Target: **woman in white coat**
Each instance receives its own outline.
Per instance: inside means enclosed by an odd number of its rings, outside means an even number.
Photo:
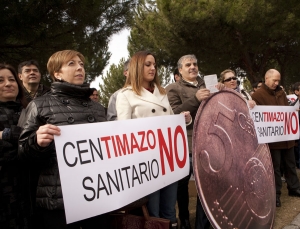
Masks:
[[[171,106],[170,106],[166,92],[164,88],[160,86],[159,78],[157,74],[155,57],[151,53],[144,51],[140,51],[133,55],[129,63],[128,76],[124,87],[118,95],[116,105],[118,120],[132,119],[139,118],[166,115],[172,115],[173,113]],[[170,220],[172,227],[170,228],[177,228],[175,204],[176,204],[177,190],[177,181],[149,195],[148,210],[151,216],[164,218]],[[188,124],[192,121],[189,112],[185,112],[185,119]]]

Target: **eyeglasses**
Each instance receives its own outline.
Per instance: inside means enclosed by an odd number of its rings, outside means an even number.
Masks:
[[[232,80],[237,80],[237,77],[231,77],[225,80],[224,81],[224,82],[228,82]]]

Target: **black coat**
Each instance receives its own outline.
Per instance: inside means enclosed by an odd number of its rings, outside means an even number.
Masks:
[[[17,126],[18,120],[20,115],[21,107],[20,103],[14,102],[0,102],[0,131],[5,130],[6,134],[1,137],[4,139],[0,139],[0,228],[27,228],[29,210],[25,207],[29,207],[27,202],[25,202],[25,197],[23,181],[24,169],[22,163],[20,163],[18,156],[18,139],[22,129]]]
[[[92,93],[92,91],[89,87],[89,85],[76,86],[65,82],[54,82],[51,87],[51,91],[43,96],[34,99],[26,108],[24,119],[19,121],[19,125],[23,127],[23,132],[21,134],[19,144],[19,153],[21,157],[30,158],[34,161],[39,161],[35,166],[42,166],[37,188],[36,199],[36,206],[42,208],[50,210],[60,209],[64,209],[62,195],[58,166],[54,142],[53,142],[47,147],[43,148],[37,145],[36,136],[36,132],[40,126],[47,124],[59,125],[71,125],[106,121],[104,107],[98,103],[91,101],[89,97]]]

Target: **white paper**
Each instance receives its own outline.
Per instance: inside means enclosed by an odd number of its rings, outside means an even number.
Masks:
[[[204,76],[204,80],[205,82],[206,88],[210,90],[211,94],[212,93],[218,92],[218,88],[217,90],[216,85],[218,84],[217,75],[215,74],[211,75],[208,75]]]

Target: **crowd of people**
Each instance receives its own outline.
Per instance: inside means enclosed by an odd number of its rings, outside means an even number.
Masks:
[[[135,53],[124,65],[125,86],[111,96],[107,111],[99,102],[99,92],[94,88],[90,88],[89,84],[85,83],[85,57],[80,53],[73,50],[62,50],[54,53],[48,60],[47,69],[52,81],[51,88],[41,84],[41,75],[37,61],[33,60],[25,61],[19,64],[17,71],[9,64],[0,64],[0,228],[18,229],[61,228],[109,228],[109,213],[100,215],[73,223],[67,225],[65,215],[62,190],[54,141],[54,135],[61,135],[59,126],[140,118],[166,115],[181,114],[185,117],[190,156],[190,171],[187,176],[149,195],[147,206],[150,215],[170,220],[170,228],[190,229],[189,200],[188,186],[192,171],[192,142],[193,124],[198,109],[202,101],[210,97],[210,90],[207,89],[204,81],[199,75],[198,63],[195,55],[185,55],[179,58],[174,75],[175,82],[164,88],[160,85],[160,81],[158,76],[155,56],[151,52],[143,51]],[[229,88],[238,92],[246,99],[250,110],[257,105],[289,105],[286,95],[280,84],[281,74],[275,69],[268,70],[265,75],[265,81],[256,82],[253,86],[254,91],[251,95],[237,84],[238,78],[233,70],[227,69],[220,74],[219,82],[216,86],[218,90]],[[274,170],[276,190],[276,206],[281,207],[280,197],[282,184],[281,178],[283,173],[287,182],[290,196],[300,197],[300,185],[296,170],[296,157],[299,165],[299,149],[294,141],[284,141],[269,144]],[[198,197],[197,200],[195,229],[210,228],[210,223]],[[300,81],[293,85],[293,90],[299,101],[300,95]],[[178,223],[176,216],[176,200],[178,204]]]

